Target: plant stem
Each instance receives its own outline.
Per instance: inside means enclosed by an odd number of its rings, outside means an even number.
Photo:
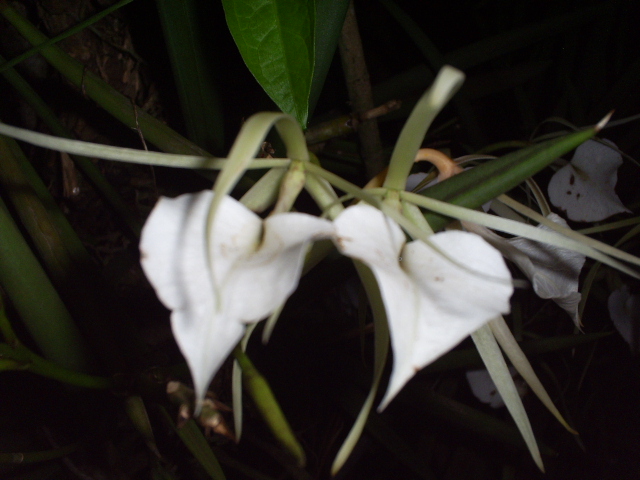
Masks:
[[[368,71],[366,65],[353,2],[351,1],[347,11],[339,44],[339,49],[352,108],[357,115],[374,108],[372,92]],[[361,155],[365,165],[367,178],[372,178],[383,169],[383,153],[376,119],[372,118],[364,121],[359,125],[357,131],[360,143]]]
[[[299,466],[304,466],[306,460],[304,451],[292,431],[267,381],[255,367],[249,358],[239,345],[233,351],[234,356],[241,368],[245,387],[258,408],[261,412],[262,416],[276,438],[298,462]]]

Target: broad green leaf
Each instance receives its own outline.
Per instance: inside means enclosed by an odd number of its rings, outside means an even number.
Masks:
[[[314,56],[315,2],[311,0],[223,0],[227,23],[240,52],[248,68],[265,91],[282,111],[295,117],[302,127],[306,127],[309,110],[309,98],[314,69]]]
[[[315,64],[309,102],[309,114],[311,115],[317,103],[319,97],[336,50],[347,8],[349,4],[349,0],[316,0],[315,48]]]

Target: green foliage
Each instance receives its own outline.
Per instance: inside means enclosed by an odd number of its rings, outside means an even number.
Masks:
[[[219,152],[223,149],[224,127],[221,109],[216,86],[216,57],[213,53],[217,46],[207,28],[207,17],[213,14],[207,7],[207,3],[194,0],[161,0],[156,3],[162,24],[167,48],[180,98],[181,107],[190,139],[208,151]]]
[[[303,128],[307,126],[309,111],[309,99],[315,63],[315,2],[311,0],[266,0],[258,2],[248,2],[240,0],[223,0],[228,26],[247,66],[256,79],[282,112],[293,115]]]
[[[622,2],[597,2],[585,8],[567,1],[541,5],[533,2],[455,2],[425,7],[404,0],[355,3],[387,160],[391,161],[384,188],[362,189],[369,179],[352,132],[362,121],[372,121],[351,113],[335,54],[349,0],[161,1],[153,4],[123,0],[100,13],[69,9],[68,16],[78,20],[60,32],[46,7],[28,20],[6,2],[0,2],[0,12],[33,46],[1,47],[0,70],[9,84],[0,104],[1,122],[27,125],[28,131],[0,125],[2,133],[41,146],[86,156],[71,158],[104,200],[61,198],[58,178],[67,176],[57,157],[43,157],[41,150],[0,137],[0,478],[70,478],[129,474],[133,478],[323,478],[345,468],[344,474],[374,478],[533,478],[544,460],[549,479],[558,479],[557,454],[573,477],[583,467],[584,457],[571,447],[573,428],[585,434],[583,441],[593,464],[614,465],[592,440],[618,420],[616,451],[624,452],[624,430],[634,430],[637,365],[607,318],[606,298],[613,289],[637,290],[637,218],[616,217],[584,230],[543,232],[528,223],[548,224],[545,183],[570,151],[589,137],[611,137],[623,153],[638,154],[637,97],[640,62],[636,51],[637,31]],[[207,399],[215,421],[190,419],[193,398],[188,393],[173,406],[165,391],[168,380],[192,379],[174,343],[145,334],[169,321],[136,267],[140,223],[159,193],[168,197],[212,186],[187,170],[217,170],[216,202],[227,193],[266,217],[294,175],[296,196],[304,179],[309,196],[287,199],[298,211],[336,218],[353,197],[382,209],[408,236],[430,244],[429,235],[451,225],[452,218],[485,224],[509,234],[574,249],[588,258],[589,274],[581,281],[583,334],[576,331],[566,313],[524,288],[516,289],[511,314],[472,335],[479,348],[469,343],[429,364],[383,412],[376,412],[391,363],[387,311],[373,271],[357,261],[354,269],[329,241],[314,244],[296,294],[236,352],[241,369],[235,371],[232,399],[228,364],[221,369]],[[427,169],[412,162],[417,147],[438,148],[450,156],[495,152],[495,159],[477,155],[462,159],[473,162],[473,168],[416,194],[402,191],[409,172]],[[459,372],[487,364],[517,423],[502,413],[489,413],[472,400]],[[463,69],[467,79],[448,107],[449,93],[433,104],[433,92],[422,96],[444,64]],[[137,462],[96,461],[96,474],[74,464],[76,451],[104,450],[103,440]],[[626,207],[637,213],[639,202],[631,161],[621,167],[618,192]],[[518,369],[541,402],[520,400],[499,348]],[[21,68],[39,51],[50,67],[37,81]],[[310,139],[322,121],[331,127],[309,155],[300,127],[309,128]],[[608,131],[577,127],[591,125],[615,107],[621,117]],[[134,150],[56,139],[30,131],[45,126],[58,137],[134,146]],[[225,405],[233,403],[236,422],[245,415],[242,442],[230,443],[241,426],[227,427]],[[472,210],[497,197],[510,220]],[[13,102],[15,88],[43,121],[31,122]],[[114,177],[112,159],[151,165]],[[132,47],[97,20],[113,26],[120,22],[131,28]],[[99,37],[99,46],[72,51],[82,34]],[[111,62],[133,65],[126,75],[110,76]],[[139,150],[141,137],[171,156]],[[181,111],[188,140],[173,129],[181,126],[171,114]],[[270,97],[283,113],[252,114],[265,109]],[[283,141],[266,136],[275,121]],[[144,68],[157,77],[127,77]],[[240,143],[225,153],[242,124]],[[106,15],[126,5],[112,25]],[[122,80],[140,91],[113,88]],[[358,275],[361,283],[356,293],[350,282]],[[51,443],[42,445],[42,424]],[[362,457],[350,457],[357,444]],[[59,83],[51,68],[67,79]]]

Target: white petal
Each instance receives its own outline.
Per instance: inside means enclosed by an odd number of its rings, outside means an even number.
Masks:
[[[412,242],[404,246],[404,235],[398,225],[372,206],[359,205],[346,209],[335,221],[339,247],[343,253],[363,261],[372,269],[379,284],[389,320],[394,358],[393,369],[387,392],[380,406],[383,409],[416,372],[452,348],[481,325],[497,315],[509,311],[509,301],[512,291],[509,273],[500,253],[476,235],[458,231],[444,232],[429,237],[434,245],[464,267],[454,264],[432,248],[421,242]]]
[[[222,201],[209,236],[211,243],[207,249],[206,224],[213,192],[206,191],[193,195],[183,195],[174,199],[161,198],[152,212],[143,230],[140,244],[143,268],[163,304],[172,311],[171,320],[173,333],[191,371],[198,400],[203,397],[213,376],[245,332],[243,323],[261,320],[287,299],[297,285],[307,243],[313,239],[332,235],[333,227],[330,222],[304,214],[279,214],[264,222],[256,215],[234,199],[226,196]]]
[[[308,244],[312,241],[333,236],[334,228],[330,221],[302,213],[282,213],[269,217],[264,221],[263,240],[256,252],[250,252],[238,262],[223,286],[224,301],[234,317],[245,323],[258,321],[269,315],[289,297],[297,287],[303,265]]]
[[[532,282],[536,294],[543,299],[552,299],[571,316],[576,326],[580,325],[578,306],[582,295],[578,292],[579,284],[579,276],[586,259],[584,255],[574,251],[523,238],[515,238],[507,241],[523,255],[514,255],[505,252],[506,256],[517,264]],[[567,224],[562,218],[555,214],[551,214],[546,218],[567,228]],[[543,225],[538,225],[542,230],[552,230]]]
[[[549,198],[552,204],[566,212],[568,218],[575,221],[589,222],[603,220],[617,213],[629,211],[621,202],[615,192],[615,187],[617,180],[617,170],[622,164],[622,157],[617,151],[593,140],[589,140],[578,147],[571,162],[556,172],[550,181],[548,187]],[[607,142],[614,146],[612,142]]]
[[[189,366],[192,375],[197,398],[203,398],[211,379],[243,335],[244,327],[239,323],[225,317],[220,313],[214,313],[214,289],[208,263],[205,229],[212,193],[207,191],[194,195],[183,195],[174,199],[161,198],[149,217],[142,232],[140,245],[141,253],[141,263],[147,277],[155,289],[159,298],[168,309],[172,310],[171,321],[174,337]],[[253,219],[237,211],[239,226],[244,222],[251,224]],[[219,212],[221,219],[231,204],[223,200]]]

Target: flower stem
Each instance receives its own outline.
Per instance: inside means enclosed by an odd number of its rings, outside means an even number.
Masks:
[[[241,368],[245,387],[261,413],[265,421],[271,430],[273,434],[283,447],[296,458],[300,466],[304,466],[306,459],[304,450],[295,437],[267,381],[255,367],[249,358],[240,346],[236,346],[233,353]]]

